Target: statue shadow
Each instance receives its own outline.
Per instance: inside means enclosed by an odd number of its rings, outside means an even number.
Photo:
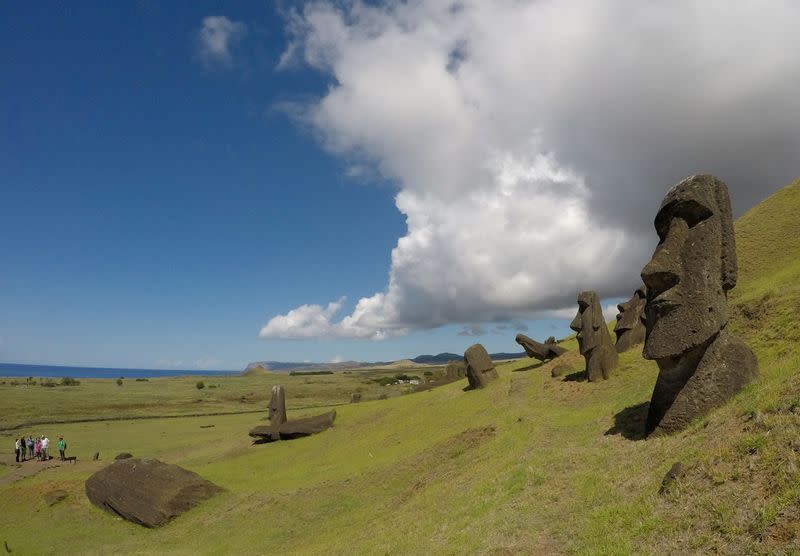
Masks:
[[[613,435],[620,434],[626,439],[635,441],[642,440],[646,437],[646,423],[650,402],[649,401],[625,408],[614,415],[614,425],[603,434],[608,435]]]
[[[530,365],[517,369],[512,370],[512,372],[523,372],[539,368],[540,367],[546,363],[544,362],[537,362]]]
[[[581,382],[588,381],[588,376],[585,370],[581,370],[565,375],[562,380],[564,382]]]

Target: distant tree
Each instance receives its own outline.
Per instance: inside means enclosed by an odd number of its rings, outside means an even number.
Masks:
[[[196,384],[196,388],[199,390],[201,390],[206,387],[203,381],[198,381]]]
[[[116,382],[118,386],[122,386],[123,384],[123,378],[121,377],[117,379]]]

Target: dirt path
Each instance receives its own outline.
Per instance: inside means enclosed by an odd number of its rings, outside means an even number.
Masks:
[[[46,470],[51,470],[63,467],[75,468],[72,466],[78,466],[85,467],[91,462],[65,461],[61,461],[55,458],[45,462],[30,460],[20,463],[16,463],[13,455],[4,454],[0,454],[0,463],[12,469],[10,473],[0,476],[0,487],[4,486],[34,475]]]

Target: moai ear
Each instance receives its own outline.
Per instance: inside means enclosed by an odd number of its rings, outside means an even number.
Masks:
[[[714,194],[717,206],[721,229],[721,283],[723,291],[729,291],[735,287],[737,280],[737,261],[730,200],[727,187],[719,180],[715,178],[714,189]]]

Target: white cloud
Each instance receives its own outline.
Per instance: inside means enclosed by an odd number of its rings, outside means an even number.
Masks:
[[[224,16],[209,16],[204,18],[202,26],[198,33],[198,40],[199,54],[206,67],[229,67],[233,64],[232,47],[247,35],[247,27],[244,23],[233,21]]]
[[[317,131],[326,148],[360,169],[370,167],[398,183],[397,208],[406,216],[408,229],[393,251],[386,289],[360,299],[351,314],[338,318],[342,300],[326,306],[305,305],[269,320],[260,333],[263,338],[354,337],[380,339],[449,323],[492,323],[573,306],[578,290],[593,289],[605,297],[626,297],[639,284],[639,271],[653,247],[652,217],[666,189],[684,176],[703,171],[717,173],[730,184],[734,201],[745,207],[797,174],[796,153],[800,151],[800,39],[794,24],[800,17],[800,5],[787,1],[760,3],[695,2],[645,3],[632,0],[580,1],[461,0],[423,2],[313,2],[289,18],[292,40],[281,60],[281,68],[303,62],[332,77],[334,83],[321,99],[296,112]]]

